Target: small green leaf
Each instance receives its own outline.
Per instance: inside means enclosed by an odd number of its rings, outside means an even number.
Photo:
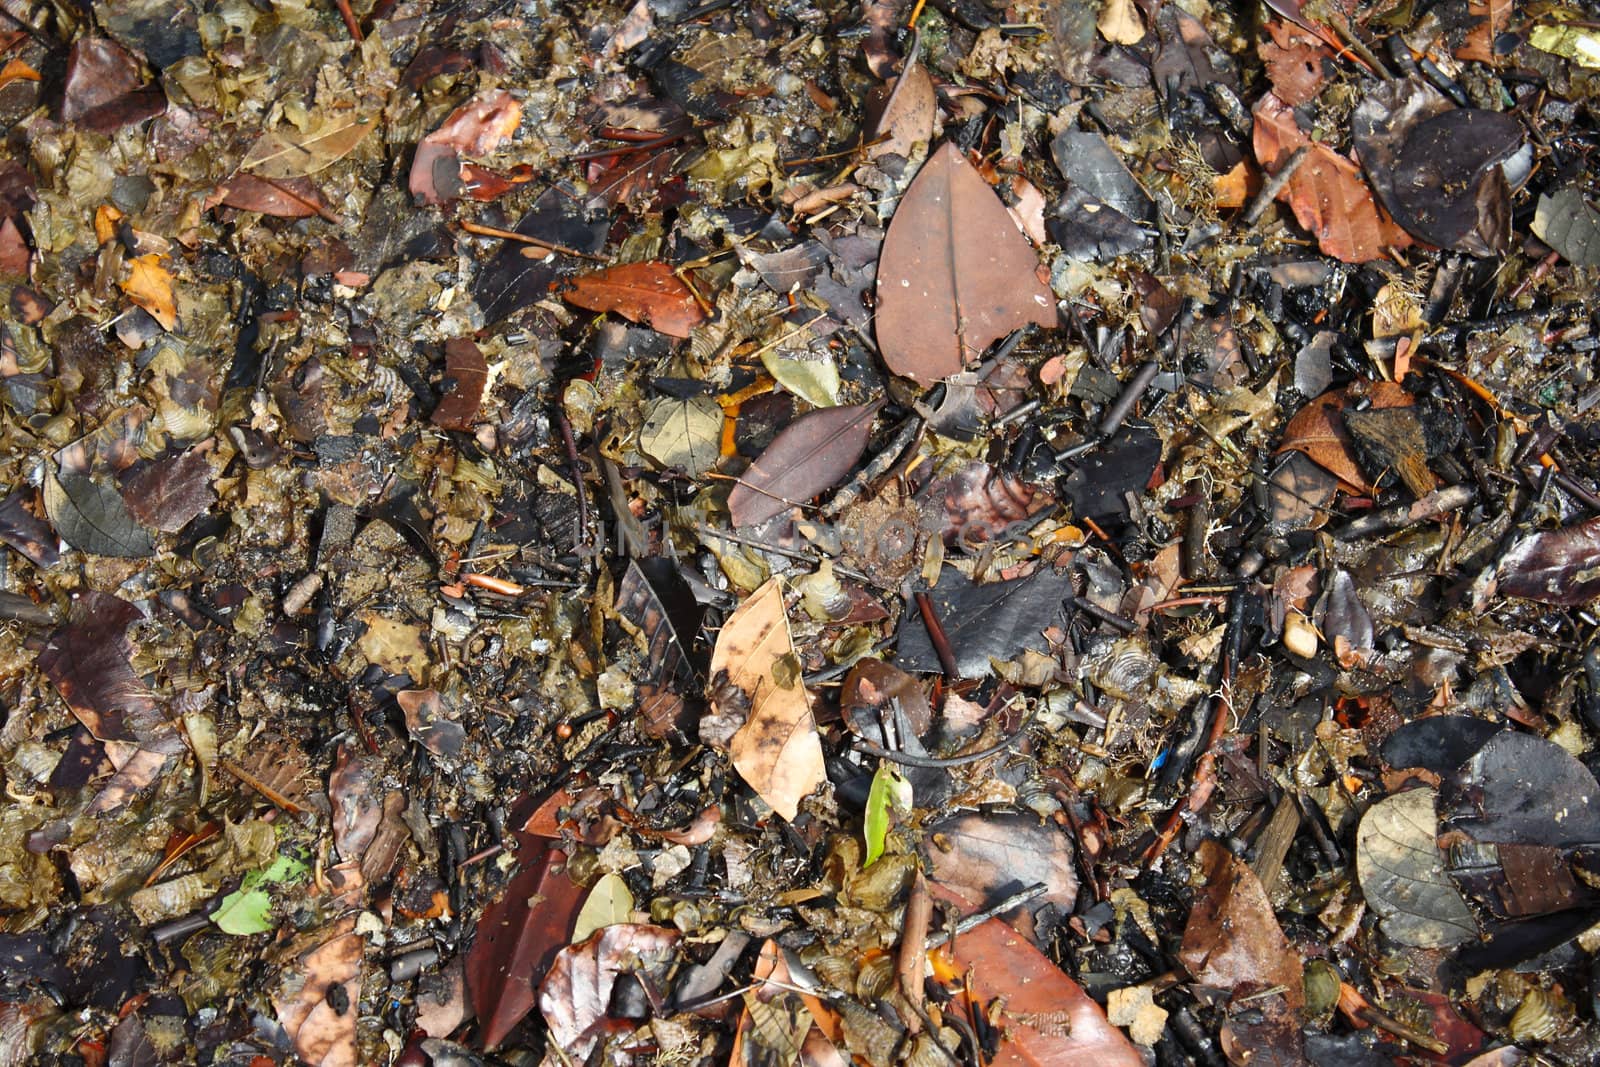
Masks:
[[[271,931],[275,925],[271,918],[272,898],[262,884],[281,883],[296,880],[307,872],[307,866],[296,857],[280,854],[267,869],[249,872],[242,880],[239,889],[225,896],[212,919],[223,932],[237,936],[247,936]]]
[[[875,773],[869,792],[865,810],[864,833],[866,852],[864,866],[869,866],[883,854],[893,811],[908,811],[911,806],[911,783],[891,764],[883,762]]]

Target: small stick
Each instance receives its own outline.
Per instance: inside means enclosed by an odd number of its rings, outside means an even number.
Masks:
[[[916,592],[914,598],[928,633],[932,645],[946,677],[952,680],[958,679],[960,675],[953,652],[945,632],[938,618],[930,596],[925,592]]]
[[[587,493],[584,483],[583,473],[577,448],[570,422],[564,412],[558,408],[556,414],[558,424],[570,467],[577,495],[579,532],[579,544],[587,547],[589,540],[589,510]]]
[[[992,905],[964,917],[955,924],[954,932],[957,936],[969,932],[986,921],[1022,905],[1044,894],[1047,887],[1042,883],[1036,883],[999,901]],[[950,932],[945,930],[928,937],[927,948],[935,948],[946,944],[951,938]]]
[[[475,235],[493,237],[547,249],[554,252],[603,263],[609,262],[605,257],[589,253],[564,245],[531,237],[514,231],[479,224],[463,220],[458,223],[462,230]]]
[[[349,0],[335,0],[336,7],[352,39],[359,44],[364,38],[360,25],[351,7]]]
[[[1445,516],[1472,503],[1478,497],[1475,486],[1463,483],[1434,491],[1411,503],[1375,510],[1349,523],[1334,533],[1335,540],[1346,541],[1377,533],[1399,529],[1421,522]]]
[[[941,769],[972,764],[991,757],[1003,751],[1022,737],[1031,726],[1034,716],[1034,709],[1030,708],[1029,712],[1017,730],[995,743],[977,751],[950,757],[925,757],[888,749],[871,742],[861,742],[859,747],[870,754],[902,765],[928,769]]]
[[[1105,411],[1097,429],[1097,436],[1108,438],[1115,434],[1159,372],[1159,366],[1154,360],[1143,363],[1126,384],[1117,398]]]
[[[1310,145],[1303,145],[1292,153],[1283,167],[1267,179],[1247,209],[1242,219],[1243,226],[1247,229],[1255,226],[1278,195],[1289,183],[1296,172],[1308,156],[1310,149]]]
[[[903,933],[896,963],[896,970],[902,993],[913,1008],[920,1010],[924,1001],[923,974],[926,965],[927,947],[927,935],[932,922],[933,904],[924,875],[919,869],[914,875],[902,922]],[[915,1033],[915,1027],[909,1025],[916,1020],[908,1020],[908,1029]]]
[[[516,597],[524,595],[527,591],[525,587],[511,581],[476,572],[470,572],[462,575],[461,580],[464,584],[477,587],[490,592],[510,597]]]

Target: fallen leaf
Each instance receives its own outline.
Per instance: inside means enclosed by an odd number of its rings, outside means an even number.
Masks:
[[[1071,574],[1057,574],[1047,567],[1019,579],[976,584],[955,568],[943,568],[937,585],[929,593],[937,617],[954,654],[956,668],[964,678],[982,678],[993,671],[993,661],[1008,662],[1029,649],[1042,651],[1048,647],[1043,631],[1064,619],[1064,601],[1071,591]],[[919,610],[911,605],[904,614],[898,637],[896,665],[907,671],[940,672],[942,668]]]
[[[1571,264],[1590,267],[1600,265],[1600,212],[1586,200],[1579,185],[1567,185],[1553,192],[1540,195],[1530,229]]]
[[[741,526],[763,522],[837,484],[853,468],[866,446],[878,403],[819,409],[802,416],[784,429],[749,467],[729,495],[728,504],[734,525]]]
[[[444,429],[462,431],[470,430],[476,420],[488,379],[488,365],[481,351],[475,343],[465,338],[453,338],[445,343],[446,365],[445,376],[441,386],[441,397],[431,416],[431,423]]]
[[[714,678],[726,673],[727,682],[741,692],[749,705],[749,717],[733,736],[729,750],[736,771],[778,815],[793,821],[800,801],[825,781],[822,749],[806,690],[801,680],[783,602],[781,582],[773,578],[756,590],[728,619],[719,634],[709,669]]]
[[[973,363],[991,342],[1029,323],[1050,327],[1058,322],[1052,293],[1038,278],[1038,257],[991,189],[954,144],[946,143],[930,156],[899,203],[885,240],[877,272],[878,309],[875,328],[882,357],[890,370],[927,387]]]
[[[409,191],[423,203],[437,206],[463,196],[462,157],[485,157],[516,131],[521,122],[523,110],[521,102],[504,89],[496,89],[476,98],[454,111],[439,128],[422,139],[415,152],[408,182]]]
[[[990,919],[954,939],[950,954],[957,969],[970,975],[969,991],[976,1000],[975,1013],[992,1019],[1001,1036],[996,1053],[986,1061],[991,1067],[1142,1067],[1145,1059],[1120,1031],[1110,1024],[1101,1008],[1073,981],[1036,948],[999,919]]]
[[[565,873],[567,857],[555,842],[519,831],[517,855],[521,867],[500,898],[484,908],[466,964],[466,981],[481,1025],[483,1047],[488,1050],[496,1049],[535,1005],[537,988],[568,941],[584,898],[584,890]]]
[[[365,939],[354,930],[357,918],[349,916],[329,925],[330,937],[300,959],[297,966],[285,967],[280,985],[271,995],[278,1019],[293,1045],[296,1056],[312,1067],[356,1067],[359,1061],[356,1038],[361,994],[361,966]]]
[[[212,485],[212,470],[204,447],[197,446],[174,456],[165,457],[144,468],[126,481],[122,495],[131,516],[142,525],[167,533],[176,533],[207,508],[216,498]]]
[[[1467,13],[1473,23],[1461,45],[1454,52],[1455,58],[1462,61],[1474,61],[1491,65],[1495,63],[1494,42],[1507,28],[1513,8],[1513,0],[1468,0]],[[1536,42],[1530,41],[1535,47],[1539,47]],[[1535,33],[1544,26],[1535,29]]]
[[[404,674],[419,682],[426,680],[430,661],[423,635],[423,627],[388,618],[375,611],[362,612],[361,618],[366,627],[358,641],[358,646],[367,660],[380,666],[391,674]]]
[[[1112,44],[1129,45],[1137,44],[1145,37],[1145,29],[1133,0],[1103,0],[1096,26],[1102,36]]]
[[[1055,920],[1070,915],[1077,898],[1077,881],[1071,840],[1058,829],[1031,816],[999,813],[990,814],[970,813],[929,825],[930,840],[927,849],[929,877],[960,894],[976,907],[987,907],[1031,885],[1044,885],[1045,891],[1039,898],[1001,917],[1030,940],[1041,940],[1035,933],[1035,918],[1046,904],[1055,910]]]
[[[876,105],[882,112],[869,122],[868,158],[877,159],[890,155],[910,158],[917,144],[930,145],[934,134],[937,105],[933,83],[924,65],[912,61],[891,86],[882,89],[883,99]]]
[[[165,95],[156,87],[145,85],[138,60],[116,42],[102,37],[84,37],[73,44],[67,58],[67,69],[61,107],[61,120],[109,134],[121,128],[161,114],[167,103]]]
[[[1548,604],[1573,607],[1586,605],[1600,594],[1600,517],[1575,525],[1532,534],[1517,541],[1500,561],[1497,589],[1501,595],[1520,597]]]
[[[148,739],[160,718],[160,708],[150,691],[129,664],[134,645],[126,636],[127,627],[145,617],[138,608],[119,598],[90,590],[76,597],[66,624],[52,633],[38,657],[39,667],[83,726],[101,741],[142,741]]]
[[[1201,844],[1198,855],[1205,879],[1186,923],[1178,958],[1197,981],[1239,994],[1283,986],[1285,999],[1295,1011],[1304,1005],[1300,958],[1281,930],[1264,888],[1252,870],[1216,841],[1208,839]]]
[[[1292,107],[1298,107],[1315,99],[1321,88],[1324,78],[1323,68],[1324,58],[1329,55],[1327,48],[1317,36],[1286,21],[1274,19],[1266,24],[1269,39],[1257,45],[1275,96]]]
[[[1389,256],[1390,252],[1408,247],[1412,242],[1408,233],[1380,212],[1372,192],[1354,163],[1320,142],[1313,142],[1299,128],[1290,106],[1270,92],[1254,108],[1254,150],[1258,161],[1269,174],[1279,170],[1295,150],[1305,146],[1309,153],[1277,198],[1291,205],[1298,223],[1316,237],[1321,251],[1349,263],[1362,263]]]
[[[240,169],[268,179],[286,179],[306,177],[327,168],[353,151],[378,125],[376,113],[354,106],[331,107],[316,113],[305,130],[290,125],[262,134],[254,143],[240,164]]]
[[[57,477],[47,477],[42,488],[46,511],[59,536],[73,547],[90,554],[126,558],[144,558],[153,554],[154,547],[148,533],[133,520],[121,495],[115,490],[83,475],[65,473]]]
[[[172,287],[173,277],[161,264],[161,256],[151,253],[128,260],[129,276],[119,284],[132,302],[150,314],[166,330],[173,330],[177,321],[176,307]]]
[[[650,403],[645,421],[639,432],[639,448],[642,453],[664,467],[681,469],[692,477],[698,477],[715,467],[721,458],[720,446],[725,415],[714,397],[702,396],[685,399],[661,396]]]
[[[598,879],[590,890],[576,918],[571,938],[575,942],[583,941],[596,931],[607,926],[628,922],[632,915],[635,904],[634,898],[623,878],[614,872],[607,872]]]
[[[634,1029],[636,1021],[610,1017],[612,990],[619,975],[626,973],[638,974],[642,982],[659,989],[676,954],[678,931],[650,925],[616,924],[597,931],[586,941],[561,949],[541,987],[539,1002],[553,1042],[576,1062],[585,1062],[597,1044],[611,1031]]]
[[[1371,493],[1372,489],[1355,457],[1354,444],[1339,414],[1347,401],[1343,389],[1325,393],[1308,402],[1290,419],[1276,453],[1301,452],[1338,478],[1342,488],[1351,493]]]
[[[1386,798],[1369,808],[1362,818],[1356,837],[1356,871],[1365,899],[1380,917],[1385,935],[1401,944],[1423,948],[1447,948],[1478,938],[1478,925],[1445,869],[1445,857],[1436,840],[1435,790],[1414,789]]]
[[[310,179],[304,177],[273,179],[242,172],[225,181],[207,201],[208,206],[215,202],[244,211],[252,211],[276,217],[301,218],[314,216],[337,219],[337,214]]]
[[[687,284],[677,277],[670,266],[657,260],[619,265],[576,278],[561,295],[567,302],[592,311],[616,313],[631,321],[643,324],[671,337],[686,338],[694,326],[704,320],[705,315]]]
[[[41,75],[25,62],[20,59],[13,57],[7,61],[3,68],[0,68],[0,89],[16,81],[41,81]]]

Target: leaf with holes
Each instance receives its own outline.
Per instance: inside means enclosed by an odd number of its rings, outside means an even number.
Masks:
[[[954,145],[947,143],[932,154],[900,201],[886,238],[878,267],[876,336],[885,362],[891,371],[927,387],[975,362],[989,343],[1025,325],[1055,326],[1057,319],[1053,294],[1038,276],[1038,257],[992,189]]]
[[[734,525],[741,526],[763,522],[837,484],[849,472],[865,449],[878,403],[820,409],[800,417],[783,430],[751,465],[729,496],[728,502]]]
[[[631,321],[643,324],[672,337],[684,338],[706,317],[688,285],[676,275],[668,264],[656,261],[621,264],[577,278],[562,295],[567,302],[592,311],[613,312]]]

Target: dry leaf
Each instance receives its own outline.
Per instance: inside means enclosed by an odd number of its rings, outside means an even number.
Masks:
[[[446,364],[445,377],[441,388],[442,396],[431,416],[432,423],[444,429],[462,431],[469,430],[475,422],[487,383],[488,367],[482,352],[475,343],[465,338],[455,338],[445,342]]]
[[[633,1030],[635,1022],[610,1016],[612,989],[621,973],[634,973],[650,988],[661,988],[677,948],[678,931],[650,925],[618,924],[602,928],[586,941],[561,949],[540,992],[539,1002],[553,1041],[576,1062],[586,1062],[595,1046],[611,1032]]]
[[[0,71],[0,89],[14,82],[21,80],[37,82],[41,80],[41,75],[21,59],[11,57]]]
[[[1207,882],[1197,897],[1183,935],[1179,959],[1197,981],[1242,993],[1284,986],[1283,996],[1296,1011],[1304,1004],[1300,958],[1282,932],[1264,888],[1252,870],[1215,841],[1207,839],[1200,847],[1199,857]]]
[[[1133,0],[1104,0],[1096,25],[1102,36],[1113,44],[1130,45],[1138,43],[1145,37],[1145,29]]]
[[[734,525],[741,526],[765,521],[835,485],[851,469],[864,450],[879,404],[869,404],[822,409],[803,416],[784,429],[752,464],[729,495],[728,503]]]
[[[1301,106],[1316,98],[1324,79],[1323,60],[1328,53],[1327,48],[1317,36],[1286,21],[1272,19],[1266,27],[1270,39],[1259,44],[1258,51],[1265,65],[1273,93],[1290,106]]]
[[[869,126],[871,147],[868,151],[869,158],[877,159],[891,154],[909,158],[917,144],[928,145],[933,138],[937,108],[934,86],[926,69],[921,63],[912,63],[887,90],[881,103],[882,113]]]
[[[617,265],[595,273],[577,278],[561,296],[570,303],[589,310],[616,313],[631,321],[643,324],[669,336],[685,338],[705,316],[688,285],[675,275],[670,266],[657,260]]]
[[[252,146],[239,167],[265,178],[282,179],[305,177],[327,168],[353,151],[377,126],[376,114],[354,107],[343,107],[320,113],[307,131],[292,126],[263,134]]]
[[[354,1067],[359,1062],[356,1035],[361,989],[361,964],[364,946],[363,937],[354,931],[354,915],[334,923],[331,937],[299,961],[299,966],[286,968],[281,988],[272,995],[279,1020],[301,1060],[314,1067]]]
[[[129,276],[119,284],[132,302],[147,312],[166,330],[173,330],[177,321],[176,307],[172,288],[173,276],[160,265],[161,256],[151,253],[128,260]]]
[[[1291,206],[1298,222],[1317,238],[1320,250],[1345,262],[1362,263],[1388,256],[1391,251],[1407,247],[1413,242],[1409,234],[1382,213],[1355,163],[1322,144],[1311,141],[1298,127],[1291,108],[1270,92],[1254,108],[1254,150],[1258,161],[1269,173],[1278,170],[1295,150],[1306,146],[1308,154],[1278,198]]]
[[[522,103],[505,90],[494,90],[471,101],[454,111],[438,129],[427,135],[417,147],[409,175],[408,188],[423,203],[437,205],[459,198],[463,193],[463,157],[481,158],[491,153],[519,127],[522,116]]]
[[[736,771],[784,819],[794,820],[800,802],[825,780],[822,748],[790,634],[780,580],[771,579],[754,592],[728,619],[718,637],[709,668],[714,678],[726,673],[727,682],[742,692],[749,705],[749,718],[733,737],[730,750]]]
[[[253,211],[276,217],[301,218],[315,215],[335,221],[338,217],[316,186],[307,178],[270,179],[242,172],[229,179],[206,202],[208,207],[218,203],[244,211]]]
[[[891,371],[928,386],[962,369],[995,340],[1024,325],[1055,326],[1057,319],[1053,294],[1038,278],[1038,258],[1002,203],[955,146],[947,143],[931,155],[899,204],[885,240],[878,268],[876,333],[883,359]]]

